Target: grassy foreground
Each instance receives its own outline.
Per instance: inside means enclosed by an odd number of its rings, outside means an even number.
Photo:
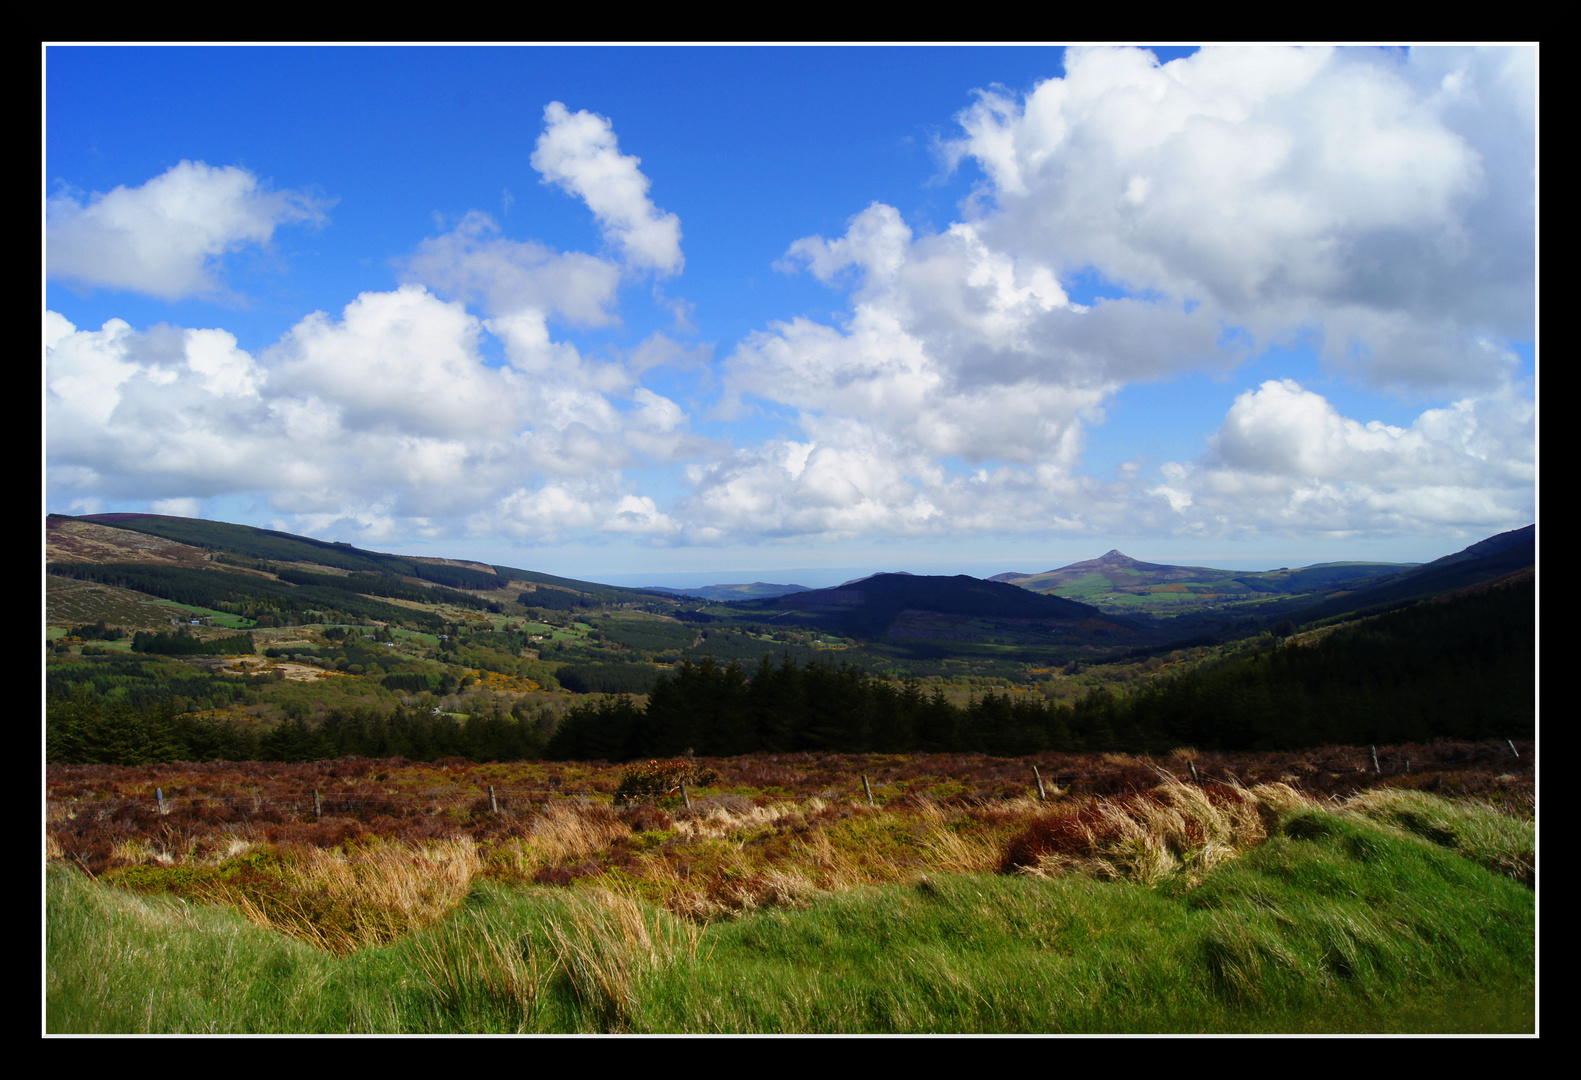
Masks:
[[[1329,810],[1296,798],[1267,808],[1266,839],[1235,857],[1166,874],[1126,872],[1148,864],[1146,837],[1110,828],[1103,856],[1078,867],[1065,837],[1018,874],[932,874],[906,884],[861,887],[702,923],[605,888],[521,886],[476,876],[456,909],[436,923],[386,943],[339,953],[279,934],[225,907],[118,890],[57,862],[47,870],[46,1029],[64,1032],[511,1032],[869,1033],[878,1032],[1509,1032],[1535,1032],[1535,918],[1529,824],[1411,792]],[[1157,815],[1170,809],[1167,798],[1145,808]]]

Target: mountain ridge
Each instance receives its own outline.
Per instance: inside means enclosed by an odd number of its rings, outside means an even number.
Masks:
[[[322,573],[353,575],[354,592],[369,593],[368,575],[396,575],[428,588],[469,590],[489,601],[519,600],[523,605],[555,608],[599,606],[660,598],[730,604],[741,612],[820,623],[843,634],[874,638],[923,637],[972,641],[1073,641],[1075,625],[1105,636],[1155,636],[1168,622],[1171,634],[1215,634],[1253,620],[1314,620],[1464,588],[1535,564],[1535,524],[1489,537],[1426,564],[1336,562],[1245,572],[1144,562],[1113,548],[1103,555],[1036,575],[1002,574],[989,578],[888,572],[853,579],[829,590],[764,583],[710,586],[694,590],[625,588],[469,560],[387,554],[258,527],[154,514],[114,513],[82,516],[47,515],[45,555],[53,573],[67,571],[66,564],[137,563],[266,576],[295,575],[302,584],[331,584]],[[408,595],[386,587],[382,596]]]

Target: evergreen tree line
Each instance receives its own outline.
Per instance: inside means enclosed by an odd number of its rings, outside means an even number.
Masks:
[[[335,590],[376,597],[401,599],[423,603],[446,603],[486,611],[490,602],[472,594],[445,587],[427,587],[410,584],[391,574],[356,573],[346,576],[317,573],[293,569],[280,569],[277,574],[278,579],[293,585]]]
[[[648,694],[656,685],[659,675],[658,669],[646,664],[624,663],[590,663],[586,664],[562,665],[556,669],[555,676],[560,685],[568,691],[586,694]]]
[[[1156,681],[1126,698],[1099,689],[1070,705],[1023,694],[986,694],[963,706],[952,705],[939,691],[926,695],[914,681],[896,685],[848,665],[764,660],[750,677],[739,663],[687,662],[657,683],[645,709],[626,698],[611,697],[571,709],[545,751],[550,758],[620,760],[694,752],[707,756],[788,751],[888,752],[947,751],[1017,756],[1045,751],[1159,753],[1184,744],[1207,750],[1293,750],[1326,744],[1394,743],[1438,739],[1530,738],[1535,728],[1535,590],[1530,584],[1440,603],[1428,603],[1332,632],[1315,645],[1270,643],[1245,655]]]
[[[252,635],[244,633],[216,639],[203,639],[186,632],[171,633],[138,631],[134,634],[130,647],[133,652],[163,655],[252,655],[255,651],[255,643]]]
[[[179,712],[224,707],[233,703],[253,704],[265,680],[275,682],[272,676],[232,676],[203,672],[173,661],[141,660],[118,656],[108,656],[91,662],[53,663],[46,668],[46,697],[51,701],[70,696],[76,687],[84,687],[91,697],[108,701],[122,701],[141,708],[168,701]]]
[[[265,729],[214,716],[177,713],[177,704],[168,700],[141,706],[97,696],[85,685],[47,704],[46,756],[49,763],[141,765],[182,761],[309,761],[355,756],[431,761],[459,756],[478,762],[541,759],[546,738],[538,721],[498,712],[465,718],[400,707],[386,714],[375,709],[332,709],[315,722],[295,716]]]
[[[531,592],[521,592],[517,599],[518,603],[528,607],[554,611],[576,611],[595,608],[598,604],[597,600],[591,597],[558,589],[541,588]]]
[[[82,641],[98,640],[111,641],[118,641],[125,636],[124,630],[118,627],[108,627],[102,619],[96,623],[73,628],[68,631],[68,636],[74,637]]]

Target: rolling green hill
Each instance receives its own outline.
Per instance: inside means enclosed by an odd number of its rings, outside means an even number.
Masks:
[[[1177,615],[1235,606],[1258,605],[1300,596],[1316,602],[1332,593],[1353,590],[1375,580],[1408,569],[1410,564],[1355,562],[1330,562],[1292,570],[1284,567],[1259,573],[1140,562],[1113,549],[1101,557],[1037,574],[1005,573],[989,580],[1015,585],[1033,592],[1078,600],[1110,613]]]

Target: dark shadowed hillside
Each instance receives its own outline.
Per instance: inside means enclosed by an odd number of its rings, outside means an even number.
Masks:
[[[1294,614],[1293,618],[1299,622],[1330,618],[1349,612],[1401,604],[1409,601],[1468,588],[1518,573],[1535,566],[1535,524],[1494,536],[1448,556],[1392,576]]]
[[[1087,605],[961,574],[951,577],[902,574],[880,574],[829,589],[820,589],[753,602],[754,610],[807,620],[851,636],[952,640],[969,642],[1008,641],[1022,642],[1083,634],[1134,633],[1135,627]]]

